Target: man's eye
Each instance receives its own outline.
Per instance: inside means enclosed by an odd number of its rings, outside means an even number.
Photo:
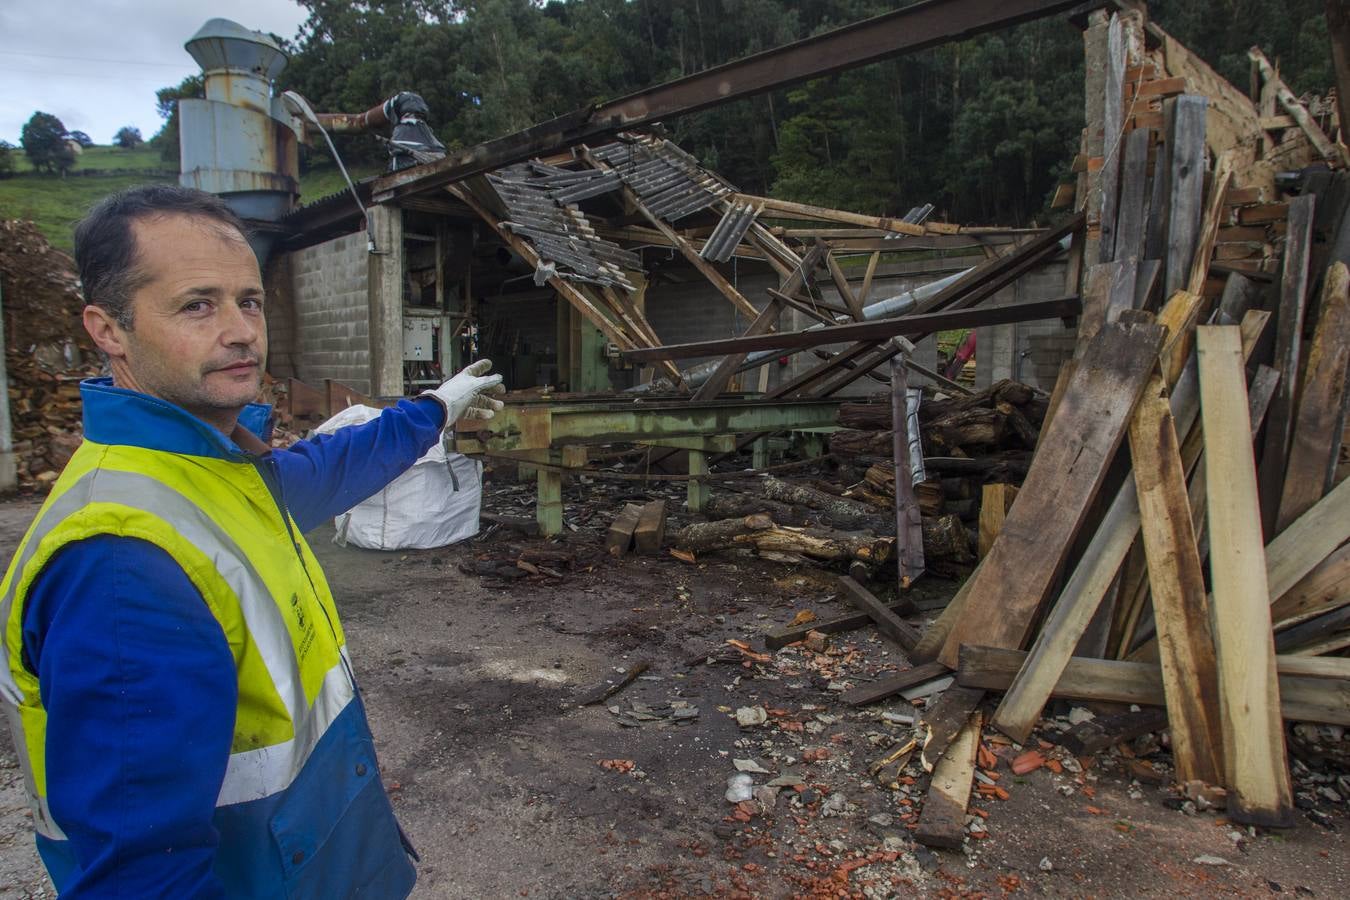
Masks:
[[[207,301],[200,300],[187,303],[183,308],[183,311],[192,312],[198,312],[207,309],[209,305]]]
[[[252,309],[262,309],[262,298],[250,297],[252,298],[246,298],[241,301],[241,307]]]

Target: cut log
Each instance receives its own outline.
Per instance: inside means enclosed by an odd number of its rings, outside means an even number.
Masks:
[[[755,514],[739,518],[691,524],[682,529],[676,536],[676,543],[679,548],[696,553],[718,550],[733,546],[737,537],[776,527],[769,515]]]
[[[712,519],[742,518],[759,513],[768,514],[776,523],[795,526],[815,524],[817,520],[810,515],[813,511],[806,508],[778,502],[755,494],[735,492],[723,490],[712,494],[703,511]]]
[[[1021,501],[1010,510],[999,537],[973,579],[978,579],[963,617],[955,623],[938,659],[954,669],[961,642],[1020,648],[1068,551],[1122,439],[1131,413],[1156,359],[1164,331],[1153,324],[1117,322],[1104,325],[1081,360],[1042,441],[1021,492]]]
[[[894,534],[894,517],[877,513],[873,508],[861,503],[832,495],[815,489],[768,476],[761,484],[761,492],[766,498],[784,503],[801,505],[820,511],[823,518],[836,527],[847,530],[868,530],[878,534]],[[890,454],[891,447],[887,445],[885,453]]]
[[[1249,414],[1239,328],[1232,326],[1200,326],[1197,336],[1203,424],[1206,441],[1206,487],[1211,554],[1216,652],[1218,660],[1230,815],[1242,823],[1286,828],[1293,822],[1292,794],[1287,763],[1276,672],[1258,494],[1250,437]]]

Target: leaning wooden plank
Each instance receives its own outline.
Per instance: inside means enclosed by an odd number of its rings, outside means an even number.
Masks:
[[[950,849],[960,849],[965,837],[966,812],[974,776],[981,726],[981,717],[977,711],[966,723],[936,765],[914,835],[917,841],[928,846]]]
[[[790,625],[777,627],[765,633],[764,638],[766,649],[774,651],[805,639],[811,631],[817,631],[823,634],[832,634],[856,630],[872,624],[873,620],[868,614],[860,612],[828,619],[814,619],[798,625]],[[891,604],[889,608],[894,612],[909,606],[910,602],[907,598],[903,604],[899,603]]]
[[[1019,491],[1015,485],[1004,483],[983,484],[978,526],[978,553],[980,560],[987,556]]]
[[[961,642],[1020,647],[1071,545],[1121,440],[1137,399],[1146,382],[1162,342],[1163,330],[1155,324],[1118,322],[1105,324],[1083,356],[1048,428],[1043,431],[1036,454],[1020,492],[1020,501],[1011,508],[999,538],[975,575],[965,616],[955,623],[938,659],[955,668]]]
[[[1149,131],[1145,129],[1134,129],[1125,136],[1119,212],[1115,237],[1114,256],[1115,260],[1140,259],[1143,253],[1145,219],[1144,210],[1149,181],[1147,173],[1149,141]]]
[[[1095,263],[1089,267],[1082,295],[1082,312],[1079,322],[1078,339],[1075,348],[1075,355],[1080,356],[1085,352],[1091,341],[1108,319],[1112,288],[1118,279],[1122,262]]]
[[[747,355],[743,352],[734,352],[723,357],[708,378],[697,390],[691,399],[696,402],[714,399],[723,391]],[[771,332],[777,325],[784,306],[783,301],[776,297],[772,297],[743,333],[743,337],[765,334]]]
[[[1282,596],[1341,545],[1350,539],[1350,479],[1343,481],[1266,546],[1265,555],[1268,571],[1267,595],[1272,601]]]
[[[1298,393],[1298,407],[1293,424],[1286,471],[1276,524],[1277,533],[1312,506],[1324,493],[1340,447],[1342,405],[1345,398],[1347,367],[1350,362],[1350,271],[1343,262],[1336,262],[1327,270],[1316,331],[1308,354],[1305,377]]]
[[[1208,277],[1211,257],[1213,253],[1218,231],[1224,215],[1224,198],[1234,173],[1234,152],[1230,150],[1220,155],[1214,169],[1210,198],[1200,224],[1200,231],[1186,285],[1188,291],[1194,294],[1202,294]]]
[[[1209,607],[1176,433],[1161,378],[1155,374],[1140,401],[1130,426],[1129,439],[1145,548],[1175,760],[1179,781],[1201,780],[1209,784],[1224,784],[1223,736],[1218,714],[1219,687]]]
[[[849,601],[872,618],[878,630],[897,644],[907,653],[913,650],[922,636],[918,629],[901,619],[862,585],[849,576],[842,576],[839,580],[840,587]]]
[[[1055,604],[1050,610],[1031,649],[1026,667],[1009,688],[991,720],[994,726],[1021,743],[1028,738],[1065,665],[1070,658],[1112,584],[1139,529],[1139,509],[1133,483],[1130,477],[1116,495]]]
[[[606,541],[606,549],[609,555],[616,557],[622,557],[627,554],[633,543],[634,530],[637,526],[643,508],[641,504],[633,503],[628,503],[613,521],[607,530]]]
[[[1286,86],[1273,66],[1258,47],[1252,47],[1248,53],[1249,59],[1259,67],[1263,77],[1285,110],[1298,124],[1320,155],[1328,161],[1340,161],[1340,157],[1333,143],[1322,130],[1296,95]]]
[[[1350,607],[1343,606],[1306,620],[1275,635],[1275,646],[1278,653],[1303,653],[1308,646],[1321,643],[1329,637],[1350,629]]]
[[[963,615],[975,577],[983,565],[982,560],[966,579],[937,619],[925,630],[921,639],[910,654],[911,660],[916,663],[933,661],[941,651],[952,629]]]
[[[840,700],[851,706],[862,706],[903,693],[936,680],[951,677],[951,670],[939,663],[928,662],[872,683],[858,686],[842,694]]]
[[[1204,163],[1207,98],[1200,95],[1182,95],[1177,99],[1167,138],[1171,146],[1168,223],[1164,276],[1164,297],[1187,286],[1199,237],[1202,209],[1203,187],[1206,170]]]
[[[1292,796],[1280,711],[1268,593],[1263,588],[1267,579],[1256,479],[1250,439],[1248,406],[1239,328],[1232,326],[1200,326],[1197,337],[1203,424],[1206,441],[1206,473],[1216,649],[1218,661],[1230,816],[1242,823],[1282,827],[1292,824]]]
[[[984,695],[984,690],[954,686],[945,691],[924,713],[921,722],[926,734],[921,754],[921,762],[926,772],[932,772],[938,761],[947,750],[976,710]]]
[[[651,554],[659,552],[664,539],[666,522],[666,500],[653,500],[642,506],[633,534],[635,547],[638,553]]]
[[[1280,372],[1281,378],[1267,417],[1266,434],[1260,469],[1261,522],[1266,536],[1274,536],[1283,479],[1287,468],[1289,441],[1295,412],[1308,281],[1315,198],[1311,194],[1299,196],[1290,202],[1276,334],[1274,365]]]
[[[1346,680],[1340,664],[1346,661],[1315,657],[1283,655],[1276,657],[1283,719],[1350,725],[1350,680]],[[1164,706],[1166,702],[1160,667],[1154,663],[1072,657],[1050,694],[1059,699]],[[957,684],[963,687],[997,691],[1010,685],[1028,657],[1024,651],[965,645],[956,675]]]
[[[1289,590],[1273,602],[1271,613],[1276,631],[1350,604],[1350,544],[1345,544],[1328,556]]]

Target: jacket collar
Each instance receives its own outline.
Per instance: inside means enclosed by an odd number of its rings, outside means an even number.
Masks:
[[[197,456],[239,460],[245,456],[245,448],[212,426],[178,406],[147,394],[114,386],[110,377],[83,380],[80,386],[85,437],[97,443],[130,446],[153,450]],[[255,403],[247,405],[239,415],[239,425],[248,433],[238,438],[254,453],[257,447],[250,438],[266,442],[270,432],[271,405]]]

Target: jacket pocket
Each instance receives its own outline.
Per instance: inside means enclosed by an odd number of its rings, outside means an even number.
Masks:
[[[416,873],[404,850],[399,829],[376,768],[374,749],[357,707],[344,712],[322,738],[271,819],[269,825],[282,869],[287,898],[405,897],[411,888]]]

